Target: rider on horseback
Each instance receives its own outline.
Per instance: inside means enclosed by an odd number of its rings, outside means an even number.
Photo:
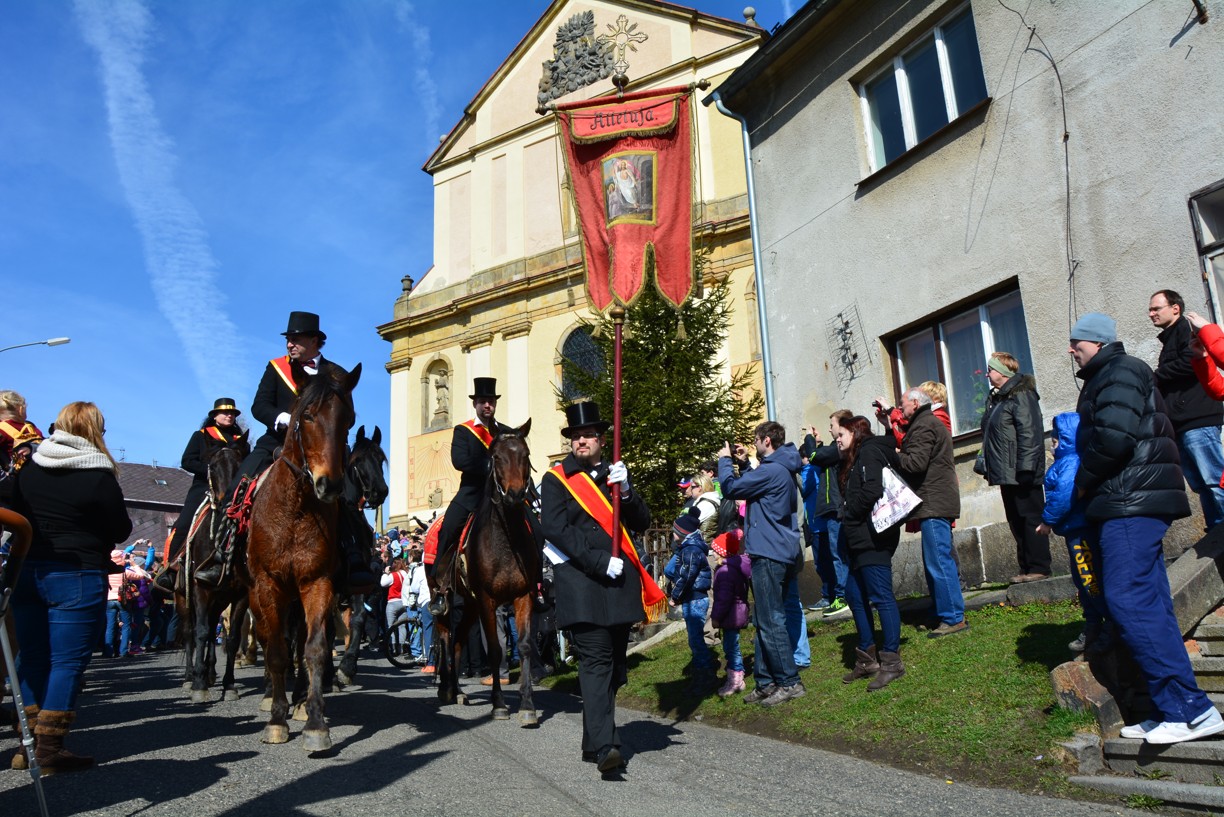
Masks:
[[[284,442],[292,408],[298,394],[310,379],[322,373],[342,369],[320,354],[328,336],[319,329],[319,315],[310,312],[292,311],[286,329],[282,334],[286,339],[286,356],[269,361],[259,384],[251,409],[252,415],[268,428],[240,466],[238,483],[228,504],[240,511],[250,485],[272,463]],[[353,592],[364,592],[376,585],[377,579],[370,570],[370,544],[360,534],[366,527],[359,511],[346,502],[341,502],[339,543],[345,555],[347,583]],[[237,535],[236,522],[222,527],[213,554],[195,573],[196,580],[216,586],[228,570],[234,552],[242,542]]]

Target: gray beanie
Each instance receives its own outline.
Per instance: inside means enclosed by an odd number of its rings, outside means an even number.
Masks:
[[[1071,341],[1086,341],[1102,343],[1111,343],[1117,340],[1116,321],[1107,315],[1097,312],[1091,312],[1080,317],[1071,330],[1070,337]]]

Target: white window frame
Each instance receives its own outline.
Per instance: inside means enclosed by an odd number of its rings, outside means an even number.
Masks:
[[[889,163],[876,154],[874,137],[872,133],[872,117],[867,87],[891,71],[895,77],[900,106],[905,147],[903,155],[918,144],[914,114],[905,63],[905,59],[927,43],[928,36],[933,34],[948,122],[953,123],[963,112],[958,110],[947,48],[942,29],[951,20],[967,10],[972,15],[971,4],[966,3],[945,16],[911,46],[893,58],[889,66],[877,72],[858,85],[858,90],[867,149],[867,155],[871,173],[877,172]]]
[[[1204,198],[1217,196],[1224,188],[1224,178],[1192,194],[1188,202],[1197,251],[1199,255],[1213,319],[1218,323],[1224,320],[1224,310],[1222,306],[1224,295],[1220,290],[1215,269],[1215,263],[1224,253],[1224,236],[1215,236],[1214,242],[1207,237],[1201,205]]]

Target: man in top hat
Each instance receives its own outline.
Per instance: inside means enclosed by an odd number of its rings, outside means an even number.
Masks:
[[[491,377],[475,377],[473,391],[470,396],[476,417],[454,426],[451,447],[451,464],[461,475],[459,489],[446,510],[438,537],[437,550],[433,564],[427,566],[431,573],[442,570],[435,578],[438,589],[433,598],[435,616],[445,614],[444,591],[451,586],[451,555],[469,518],[478,507],[491,466],[490,445],[497,436],[513,429],[495,420],[495,413],[500,395],[496,393],[496,379]]]
[[[624,766],[615,721],[615,695],[627,679],[626,652],[631,625],[646,619],[646,606],[666,605],[666,598],[643,569],[626,531],[645,531],[651,516],[643,498],[632,489],[624,462],[608,463],[603,456],[604,433],[610,424],[601,419],[597,403],[585,402],[566,407],[567,425],[561,433],[570,440],[570,455],[547,472],[542,482],[542,528],[547,541],[544,553],[553,565],[557,628],[570,630],[580,660],[579,675],[583,701],[582,760],[595,763],[602,774],[614,773]],[[613,556],[611,485],[621,484],[621,556]]]
[[[250,483],[272,463],[277,449],[284,444],[292,410],[298,393],[315,377],[324,371],[336,377],[347,373],[343,368],[323,358],[321,351],[328,337],[321,331],[318,314],[302,311],[292,311],[284,333],[287,355],[269,360],[257,389],[251,408],[252,415],[267,427],[239,468],[237,485],[230,501],[240,501]],[[376,579],[369,569],[369,556],[358,534],[367,524],[359,512],[342,505],[345,512],[340,514],[340,545],[346,552],[349,587],[373,587]],[[220,582],[223,562],[227,560],[232,549],[229,541],[218,543],[219,557],[201,565],[194,577],[208,585]],[[223,534],[226,540],[233,538]]]

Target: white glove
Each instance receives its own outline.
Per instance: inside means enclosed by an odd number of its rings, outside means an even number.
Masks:
[[[624,564],[623,559],[616,557],[611,557],[606,570],[607,577],[611,579],[616,579],[622,574]]]
[[[617,461],[609,467],[607,480],[608,484],[626,483],[628,478],[627,468],[622,461]]]
[[[274,423],[274,429],[278,430],[282,428],[288,428],[291,417],[290,413],[282,412],[277,417]]]

